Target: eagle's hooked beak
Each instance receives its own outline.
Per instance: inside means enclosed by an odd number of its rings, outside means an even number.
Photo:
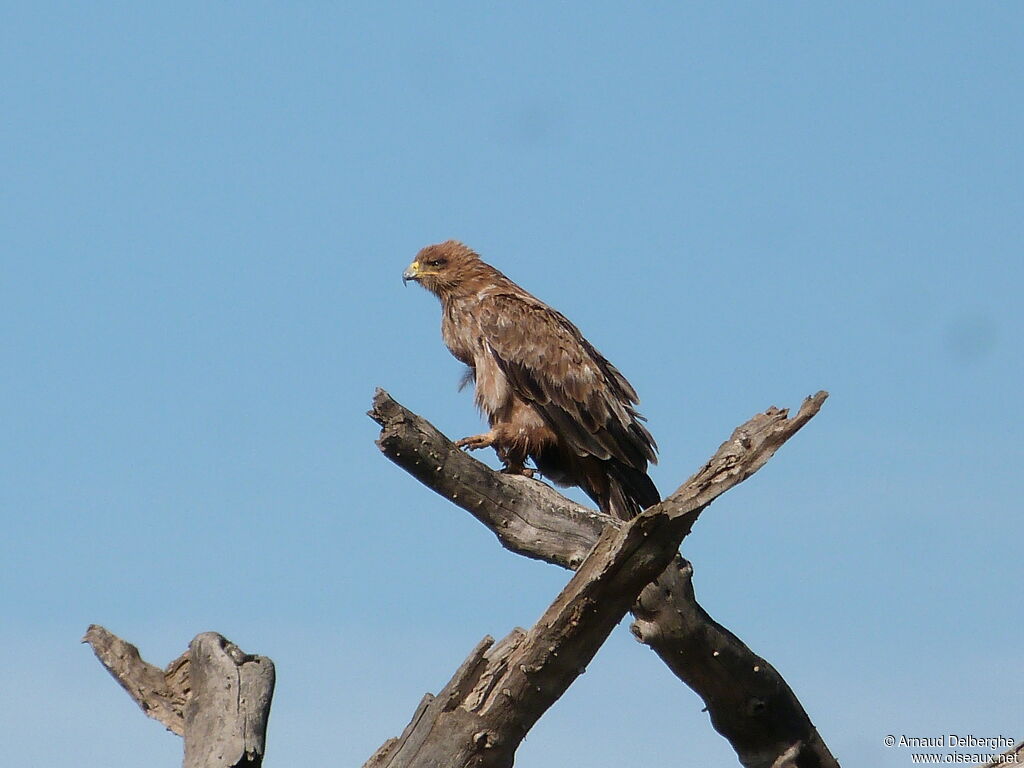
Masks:
[[[402,275],[403,285],[407,284],[408,281],[412,280],[414,281],[419,279],[420,271],[420,265],[418,261],[413,261],[405,270]]]

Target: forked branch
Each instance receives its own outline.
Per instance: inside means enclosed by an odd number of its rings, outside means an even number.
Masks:
[[[525,732],[576,678],[626,611],[632,607],[638,620],[633,631],[665,658],[672,653],[699,654],[668,665],[706,699],[716,727],[727,736],[748,768],[769,768],[785,755],[800,766],[837,766],[792,693],[774,670],[708,617],[693,600],[689,566],[677,556],[678,547],[704,508],[720,495],[755,472],[822,407],[826,392],[807,399],[794,419],[774,407],[738,427],[703,468],[664,501],[628,522],[615,521],[576,505],[540,482],[499,474],[459,450],[436,429],[378,389],[370,415],[383,426],[378,444],[387,456],[437,492],[457,503],[487,525],[510,550],[579,570],[538,623],[528,633],[518,630],[492,649],[480,645],[437,700],[425,699],[403,736],[384,745],[367,765],[373,768],[438,765],[508,766]],[[735,723],[735,705],[747,712],[741,729]],[[749,686],[737,689],[735,675],[754,678]]]

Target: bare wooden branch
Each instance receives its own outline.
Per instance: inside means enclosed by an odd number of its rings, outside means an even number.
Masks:
[[[678,555],[657,579],[646,586],[633,607],[635,635],[657,652],[675,674],[704,699],[714,727],[734,746],[742,764],[750,768],[772,768],[780,759],[791,760],[796,753],[800,767],[839,768],[790,688],[774,668],[713,619],[696,603],[691,582],[692,566]],[[622,522],[582,507],[535,480],[498,473],[458,449],[430,423],[400,405],[379,389],[370,414],[382,427],[378,445],[386,456],[432,489],[470,512],[493,532],[508,550],[573,569],[579,566],[607,526],[622,526]],[[718,482],[737,483],[764,464],[777,448],[818,411],[828,394],[821,392],[806,400],[796,417],[787,420],[785,411],[771,409],[738,428],[709,463],[663,504],[711,492]]]
[[[218,633],[203,633],[193,638],[188,651],[162,670],[142,660],[137,648],[97,625],[91,625],[82,641],[90,644],[101,663],[147,714],[184,738],[184,768],[259,768],[263,759],[266,731],[275,679],[274,667],[271,659],[246,654]]]
[[[714,621],[696,601],[692,581],[693,567],[679,555],[672,565],[644,590],[633,609],[634,621],[632,631],[639,640],[652,648],[679,679],[701,696],[713,726],[735,749],[742,765],[748,768],[775,768],[784,757],[801,768],[838,768],[838,763],[828,749],[794,693],[777,670],[724,627]]]
[[[825,393],[809,399],[792,420],[782,411],[772,408],[738,428],[702,469],[667,499],[620,526],[606,525],[567,586],[529,632],[515,632],[492,649],[480,645],[444,690],[441,704],[425,699],[409,727],[398,741],[385,744],[368,763],[376,768],[402,768],[409,766],[511,766],[516,747],[536,720],[573,682],[644,588],[670,565],[680,544],[703,509],[716,498],[751,475],[821,407]],[[402,464],[422,480],[460,482],[461,472],[474,472],[473,463],[426,423],[378,391],[371,414],[383,427],[379,445],[390,457],[388,446],[402,459],[402,449],[394,449],[394,441],[414,420],[420,423]],[[456,490],[451,497],[471,510],[481,511],[489,498],[502,502],[505,479],[489,471],[481,476],[490,480],[481,487],[470,486],[460,501]],[[505,505],[514,513],[522,504],[522,494],[512,494]],[[429,430],[434,432],[434,450],[422,452]],[[558,521],[549,521],[546,529],[559,530]]]
[[[184,734],[184,708],[189,689],[188,658],[187,652],[173,661],[163,670],[144,661],[135,646],[123,640],[99,625],[90,625],[82,641],[89,644],[100,662],[143,711],[148,716],[162,723],[169,730],[180,736]]]

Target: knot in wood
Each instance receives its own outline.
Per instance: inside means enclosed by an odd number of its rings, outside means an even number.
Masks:
[[[631,632],[637,641],[643,644],[650,645],[663,639],[664,635],[656,622],[648,621],[638,619],[632,623],[630,628]]]
[[[487,730],[477,732],[472,736],[473,745],[479,749],[488,749],[492,748],[494,744],[493,735]]]
[[[747,715],[753,717],[762,715],[768,708],[767,702],[762,699],[754,697],[748,700],[746,710],[747,708]]]

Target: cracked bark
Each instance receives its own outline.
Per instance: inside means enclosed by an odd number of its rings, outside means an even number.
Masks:
[[[275,680],[274,666],[269,658],[246,654],[221,635],[211,632],[199,634],[191,642],[188,650],[162,670],[142,660],[137,648],[98,625],[91,625],[82,641],[90,645],[100,662],[148,716],[157,720],[184,739],[184,768],[260,768],[264,754],[266,731]]]
[[[747,768],[837,766],[797,700],[777,672],[704,613],[693,599],[689,566],[676,552],[702,510],[720,495],[758,470],[788,438],[818,412],[827,394],[822,392],[806,400],[795,418],[774,407],[738,427],[707,464],[665,500],[629,522],[615,521],[571,502],[540,482],[496,473],[459,450],[436,429],[378,389],[370,415],[382,426],[379,447],[392,461],[484,522],[510,550],[577,570],[567,586],[530,632],[517,630],[495,646],[489,637],[480,643],[437,697],[426,696],[402,736],[384,743],[365,768],[394,768],[436,766],[511,766],[516,748],[527,731],[578,675],[629,608],[638,617],[633,631],[660,654],[674,672],[705,698],[714,726],[726,735]]]

